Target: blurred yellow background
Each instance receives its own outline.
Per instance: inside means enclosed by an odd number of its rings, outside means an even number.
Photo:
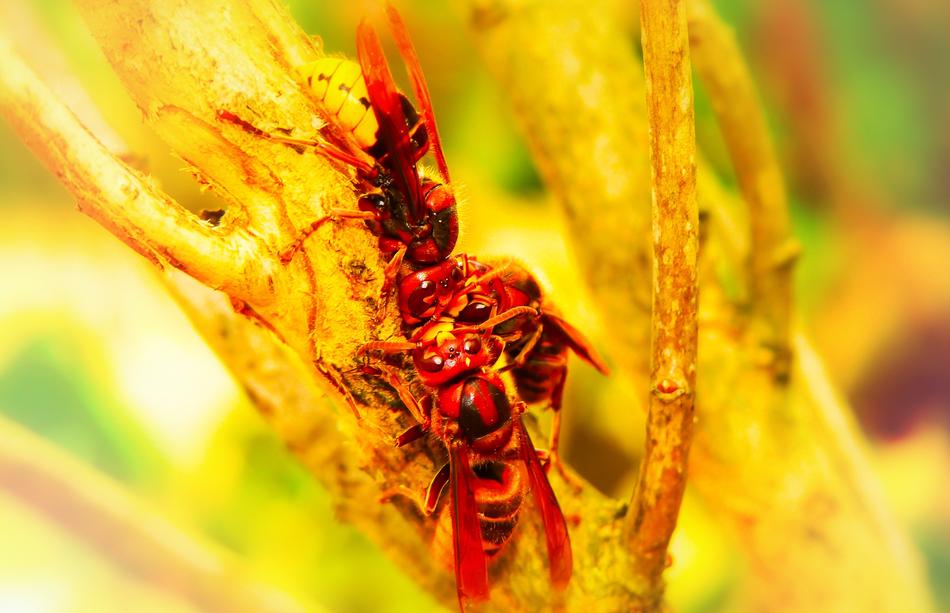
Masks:
[[[950,6],[942,0],[821,2],[724,0],[715,3],[738,36],[755,73],[787,169],[796,233],[805,250],[797,272],[799,311],[868,436],[890,503],[923,552],[939,605],[950,611],[950,491],[941,486],[950,465],[950,173]],[[354,612],[442,610],[358,533],[334,520],[327,496],[285,451],[158,283],[148,264],[75,209],[71,198],[4,125],[0,126],[0,413],[109,477],[152,510],[195,538],[232,553],[250,578],[284,591],[307,606]],[[464,197],[460,250],[486,255],[515,255],[540,272],[554,299],[581,329],[603,336],[563,239],[562,222],[541,184],[503,99],[479,63],[459,15],[439,2],[399,2],[427,73],[448,161]],[[133,576],[16,497],[0,492],[0,611],[188,610],[191,605]],[[0,21],[32,65],[83,117],[94,106],[163,189],[194,210],[217,207],[141,120],[69,2],[44,0],[26,4],[4,2]],[[598,487],[624,498],[632,486],[640,441],[612,438],[604,431],[643,431],[619,406],[630,391],[576,364],[568,392],[565,456]],[[688,497],[671,553],[670,598],[677,610],[691,612],[727,610],[743,573],[737,552],[694,498]],[[354,30],[368,4],[292,0],[291,9],[307,31],[320,34],[328,51],[354,56]],[[726,152],[701,89],[697,94],[697,137],[726,181],[732,181]],[[636,32],[636,6],[617,10]]]

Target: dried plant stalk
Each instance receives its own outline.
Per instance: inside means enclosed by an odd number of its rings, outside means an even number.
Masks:
[[[654,244],[651,383],[645,455],[641,463],[639,478],[627,516],[629,537],[635,568],[648,585],[659,587],[661,576],[667,565],[667,547],[677,521],[687,478],[688,454],[692,436],[696,380],[698,211],[696,203],[696,150],[689,46],[684,2],[678,0],[641,3],[642,46],[646,78],[646,96],[649,121],[653,195],[652,223]],[[663,593],[658,588],[654,597],[658,605]]]

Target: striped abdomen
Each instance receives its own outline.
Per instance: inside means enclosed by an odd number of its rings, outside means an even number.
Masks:
[[[496,458],[473,467],[474,475],[472,482],[481,534],[482,549],[489,558],[498,554],[511,539],[517,524],[524,497],[530,486],[523,464],[517,457],[517,452],[503,454],[507,458]],[[440,514],[433,545],[435,551],[440,558],[445,560],[448,566],[452,566],[453,538],[453,525],[450,509],[451,503],[445,506]]]
[[[322,58],[300,67],[301,78],[312,91],[314,95],[325,107],[330,117],[343,130],[352,134],[360,147],[364,150],[369,150],[376,144],[378,127],[377,119],[372,109],[360,66],[356,62],[341,58]]]
[[[519,513],[528,485],[522,462],[515,460],[496,460],[474,467],[476,476],[474,492],[481,529],[482,543],[485,553],[490,557],[498,553],[511,538],[517,522]]]

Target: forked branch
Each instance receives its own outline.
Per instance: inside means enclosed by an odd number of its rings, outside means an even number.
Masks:
[[[143,176],[112,155],[47,88],[6,44],[0,41],[0,110],[24,141],[66,185],[76,196],[81,210],[97,220],[137,252],[154,261],[180,268],[206,284],[243,299],[260,294],[260,288],[251,282],[264,278],[258,244],[247,234],[219,231],[203,222],[165,195]]]

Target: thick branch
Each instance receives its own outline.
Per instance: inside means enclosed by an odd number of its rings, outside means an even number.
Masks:
[[[694,409],[697,338],[697,282],[698,214],[696,202],[696,158],[693,101],[685,7],[681,0],[641,3],[642,44],[646,77],[646,96],[649,119],[653,191],[653,227],[654,247],[651,396],[649,406],[645,455],[627,518],[630,542],[636,571],[651,585],[657,585],[666,566],[667,547],[676,523],[685,487]],[[657,589],[657,603],[663,590]]]
[[[399,337],[399,323],[392,303],[380,301],[383,268],[376,242],[361,223],[326,223],[290,264],[280,263],[276,253],[329,208],[355,207],[352,179],[319,156],[259,138],[216,119],[220,110],[233,112],[265,129],[290,130],[303,137],[313,137],[319,109],[293,76],[297,64],[315,57],[310,41],[273,1],[223,3],[218,0],[125,0],[83,0],[80,5],[95,37],[151,125],[232,205],[221,223],[260,238],[267,295],[246,300],[211,292],[168,270],[177,294],[194,322],[234,372],[286,444],[333,493],[341,517],[358,525],[423,586],[448,603],[455,603],[454,574],[430,549],[438,521],[422,516],[408,499],[398,498],[391,504],[379,504],[380,491],[396,487],[422,490],[446,457],[438,441],[395,449],[392,438],[411,424],[390,388],[361,369],[356,350],[367,341]],[[520,518],[517,537],[493,572],[492,606],[540,609],[552,603],[579,609],[606,602],[613,609],[628,610],[642,601],[626,570],[627,551],[619,543],[618,503],[589,488],[573,495],[552,475],[565,515],[585,518],[571,534],[577,567],[593,569],[606,558],[617,562],[575,581],[565,594],[552,594],[539,518],[526,510]],[[363,417],[356,423],[345,406],[348,398]],[[328,394],[336,403],[323,402],[321,394]]]
[[[261,278],[260,260],[256,256],[256,243],[248,236],[238,232],[221,233],[203,222],[162,193],[147,179],[115,157],[99,142],[6,45],[0,42],[0,110],[21,137],[74,194],[81,210],[99,221],[135,250],[151,259],[170,263],[213,287],[224,289],[237,296],[248,297],[261,291],[249,281]]]
[[[774,353],[774,369],[777,379],[783,382],[788,378],[790,315],[792,308],[792,266],[798,247],[791,237],[786,194],[781,171],[771,142],[765,117],[746,64],[731,29],[723,23],[707,0],[689,0],[687,4],[690,42],[695,68],[709,96],[732,160],[737,180],[749,210],[751,245],[748,264],[751,283],[750,305],[755,333],[760,337],[763,345]]]
[[[187,277],[171,270],[164,278],[174,296],[198,330],[229,368],[284,443],[330,492],[338,517],[357,526],[388,553],[412,578],[451,607],[455,606],[454,581],[427,547],[436,520],[423,518],[408,504],[379,504],[380,480],[388,485],[423,487],[438,466],[419,449],[394,450],[391,445],[379,446],[379,440],[388,440],[405,425],[398,422],[398,414],[378,407],[373,414],[364,416],[361,429],[340,428],[340,420],[329,409],[330,402],[311,381],[306,366],[263,328],[234,313],[226,297],[199,285]],[[642,606],[641,590],[628,574],[628,555],[620,540],[621,523],[617,519],[621,504],[604,497],[588,486],[580,493],[563,486],[553,470],[550,475],[565,515],[584,518],[570,533],[575,556],[575,581],[560,601],[548,582],[546,553],[537,520],[528,512],[519,521],[518,538],[505,553],[504,571],[493,575],[491,610],[547,610],[552,599],[571,610],[601,606],[608,610],[639,610]]]
[[[184,533],[125,494],[122,488],[16,424],[0,419],[0,489],[33,508],[112,561],[118,569],[188,600],[202,610],[255,611],[303,611],[304,607],[272,588],[253,584],[225,553]]]

